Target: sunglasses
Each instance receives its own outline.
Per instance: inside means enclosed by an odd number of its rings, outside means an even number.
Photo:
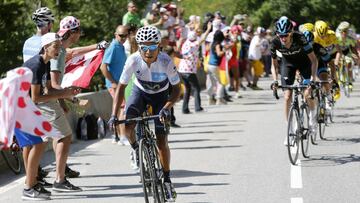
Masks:
[[[278,33],[279,38],[286,38],[290,35],[288,34],[283,34],[279,35]]]
[[[126,38],[128,35],[129,34],[116,34],[121,38]]]
[[[158,45],[156,44],[154,45],[148,45],[150,46],[145,45],[141,45],[139,46],[140,48],[143,52],[147,52],[149,50],[150,51],[154,51],[158,49]]]

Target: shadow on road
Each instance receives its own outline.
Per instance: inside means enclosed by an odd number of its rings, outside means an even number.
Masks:
[[[226,148],[238,148],[243,146],[241,145],[226,145],[222,146],[216,145],[218,146],[205,146],[189,147],[174,147],[170,149],[173,150],[196,150],[209,149]]]
[[[184,143],[191,142],[191,143],[195,142],[199,142],[212,141],[226,141],[229,139],[189,139],[185,140],[172,140],[168,142],[171,143]]]
[[[322,154],[318,155],[314,155],[310,157],[310,159],[303,160],[301,164],[302,167],[323,167],[332,166],[341,165],[349,163],[360,162],[360,156],[358,156],[354,154],[343,154],[335,155],[337,154],[332,155],[326,154]]]
[[[194,177],[209,176],[229,175],[231,174],[227,173],[221,173],[207,172],[199,171],[181,170],[172,170],[172,172],[171,172],[173,177],[180,178]]]
[[[195,131],[189,132],[182,132],[172,133],[169,135],[180,135],[191,134],[189,135],[194,134],[200,134],[219,133],[223,134],[225,133],[244,132],[243,130],[221,130],[217,131],[199,131],[193,132]]]

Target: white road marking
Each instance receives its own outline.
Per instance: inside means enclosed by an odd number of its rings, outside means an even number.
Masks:
[[[303,187],[302,184],[302,180],[301,167],[301,163],[299,159],[298,159],[296,164],[295,166],[291,164],[291,188],[293,188],[294,190],[294,188],[298,189]]]
[[[291,203],[303,203],[303,198],[299,197],[295,197],[297,198],[291,198]]]

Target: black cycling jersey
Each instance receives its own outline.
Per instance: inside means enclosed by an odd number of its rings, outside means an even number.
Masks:
[[[310,62],[308,61],[310,61],[307,55],[313,51],[312,45],[308,43],[305,37],[302,33],[294,31],[292,35],[292,42],[290,48],[286,48],[281,42],[279,37],[277,36],[274,37],[271,43],[271,52],[272,58],[276,59],[276,50],[280,52],[281,53],[283,58],[284,58],[289,62],[294,64],[299,63],[304,63],[304,61]]]
[[[327,50],[321,45],[317,43],[313,43],[313,49],[316,56],[318,60],[318,75],[323,72],[328,72],[327,63],[332,60],[332,59]]]

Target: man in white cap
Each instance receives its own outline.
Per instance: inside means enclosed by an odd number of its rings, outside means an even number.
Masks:
[[[41,113],[51,124],[55,128],[63,135],[65,129],[72,131],[64,115],[59,111],[49,111],[47,107],[51,106],[57,109],[61,109],[55,101],[60,98],[67,98],[72,97],[81,91],[77,88],[68,88],[60,90],[53,89],[50,84],[50,74],[49,76],[50,65],[49,60],[58,57],[60,45],[60,37],[55,33],[47,33],[41,37],[41,51],[23,64],[24,67],[28,67],[33,72],[33,76],[30,89],[30,94],[33,101],[38,107]],[[27,200],[49,200],[51,193],[44,189],[43,185],[39,184],[37,180],[37,170],[41,156],[46,146],[41,138],[35,136],[19,133],[21,134],[16,134],[20,146],[29,150],[23,150],[23,155],[26,168],[26,176],[25,187],[23,191],[22,199]],[[60,129],[58,126],[64,126]]]

